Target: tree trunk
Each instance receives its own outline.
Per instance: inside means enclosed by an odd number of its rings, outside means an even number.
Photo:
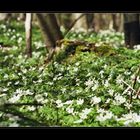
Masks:
[[[113,13],[112,16],[113,25],[113,29],[115,29],[115,31],[120,32],[124,31],[123,30],[123,16],[122,15],[124,14],[118,13]]]
[[[95,13],[94,16],[94,28],[95,32],[99,32],[99,30],[108,29],[109,28],[110,18],[109,14],[105,13],[107,14]]]
[[[69,28],[72,23],[72,18],[71,20],[72,16],[72,13],[63,13],[59,14],[56,14],[57,19],[59,24],[59,26],[63,26],[65,30],[69,29]]]
[[[62,32],[61,34],[60,28],[57,22],[56,18],[54,14],[47,14],[45,17],[45,14],[36,13],[38,14],[36,14],[39,24],[39,25],[43,34],[46,45],[49,50],[54,49],[56,47],[55,44],[57,40],[63,39]]]
[[[123,13],[120,13],[120,19],[119,26],[120,24],[119,28],[119,32],[123,32],[124,31],[123,28]]]
[[[26,35],[26,52],[28,57],[32,57],[32,14],[30,13],[26,13],[25,29]]]
[[[94,25],[93,27],[94,14],[93,13],[91,14],[87,13],[89,14],[86,14],[86,18],[87,26],[88,29],[93,29]]]
[[[53,35],[54,41],[55,41],[59,40],[63,38],[62,34],[60,30],[60,28],[57,22],[57,20],[55,14],[47,14],[46,19],[46,21],[50,30],[51,34]]]
[[[57,41],[63,39],[63,37],[57,22],[56,18],[54,14],[47,14],[45,18],[45,14],[43,14],[37,13],[36,16],[38,20],[39,24],[40,27],[43,34],[43,35],[45,42],[46,46],[49,52],[48,56],[45,62],[46,63],[50,62],[54,54],[56,49]]]
[[[132,49],[134,45],[136,45],[140,44],[140,33],[139,18],[139,14],[124,14],[124,26],[125,42],[126,46]]]
[[[113,30],[114,28],[116,32],[117,31],[119,30],[119,16],[116,12],[115,14],[112,14],[113,26]]]
[[[17,19],[21,21],[24,21],[26,18],[26,14],[24,13],[19,13],[18,18]]]
[[[6,21],[6,23],[9,23],[12,16],[12,14],[10,13],[0,13],[0,21]]]
[[[44,14],[37,13],[36,15],[39,25],[40,28],[42,32],[43,36],[46,46],[46,47],[50,53],[54,48],[55,46],[55,40],[53,39],[53,35],[51,33],[48,25],[43,15]]]

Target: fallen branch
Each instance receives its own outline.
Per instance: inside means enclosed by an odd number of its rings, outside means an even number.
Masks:
[[[137,97],[137,99],[140,94],[140,88],[139,88],[136,95]]]
[[[95,43],[92,43],[87,41],[75,40],[67,40],[63,39],[58,41],[57,40],[56,45],[57,47],[61,48],[62,46],[62,44],[69,46],[80,46],[80,45],[91,48],[96,48]],[[63,49],[64,48],[62,48],[62,49]]]
[[[124,81],[122,80],[123,83],[128,86],[129,89],[127,90],[131,89],[132,91],[130,95],[130,103],[132,103],[133,92],[134,93],[136,93],[137,99],[139,94],[140,94],[140,87],[136,92],[135,88],[137,81],[137,79],[140,73],[140,66],[139,66],[136,72],[134,79],[133,85],[131,86]]]
[[[96,43],[87,42],[89,41],[74,40],[69,40],[64,39],[56,41],[56,45],[55,49],[53,49],[51,53],[50,53],[45,61],[45,64],[48,64],[52,60],[54,55],[56,54],[60,54],[58,53],[62,51],[60,50],[64,50],[64,46],[68,46],[71,47],[71,46],[76,48],[78,46],[85,46],[85,50],[80,50],[83,51],[92,51],[90,50],[94,51],[96,47],[95,44]]]
[[[11,110],[11,111],[6,109],[5,106],[4,108],[0,108],[0,111],[6,113],[6,114],[10,114],[16,116],[17,116],[22,119],[26,121],[28,121],[33,125],[40,126],[44,126],[44,127],[48,125],[45,124],[37,121],[37,120],[30,118],[26,116],[23,115],[25,114],[21,114],[23,113],[16,111],[18,110]]]
[[[129,89],[130,89],[136,93],[137,93],[135,89],[133,89],[133,87],[129,85],[129,84],[122,80],[123,83],[129,87]]]
[[[6,103],[2,106],[6,107],[9,106],[43,106],[43,104],[39,103]]]
[[[133,88],[134,89],[137,82],[137,79],[140,73],[140,65],[138,68],[134,79]]]
[[[137,81],[138,76],[140,72],[140,66],[139,66],[136,72],[133,85],[133,89],[135,89],[135,88]],[[134,92],[132,90],[130,97],[130,104],[132,101],[132,97]],[[136,93],[137,93],[137,92],[136,91]]]

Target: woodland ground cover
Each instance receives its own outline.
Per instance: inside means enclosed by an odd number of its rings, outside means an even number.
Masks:
[[[94,43],[97,47],[96,51],[86,50],[85,46],[79,46],[74,49],[71,46],[67,53],[63,52],[54,58],[48,65],[44,65],[44,61],[46,57],[47,52],[41,36],[40,30],[35,25],[33,28],[33,57],[27,59],[25,53],[25,49],[24,26],[13,22],[10,25],[0,24],[0,41],[1,45],[0,52],[0,126],[76,126],[80,127],[84,126],[91,127],[109,126],[113,127],[122,126],[140,126],[140,113],[139,109],[140,103],[140,52],[138,45],[133,51],[124,47],[124,41],[123,34],[121,33],[109,30],[101,31],[99,33],[89,32],[89,33],[78,31],[73,31],[68,33],[65,38],[67,40],[79,40]],[[67,43],[63,45],[67,48]],[[69,54],[70,50],[74,52]]]

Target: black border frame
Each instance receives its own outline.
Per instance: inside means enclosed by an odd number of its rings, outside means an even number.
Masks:
[[[92,13],[117,13],[115,12],[122,13],[131,13],[140,12],[140,7],[138,2],[126,0],[122,1],[123,0],[95,0],[97,1],[89,0],[76,0],[45,0],[10,0],[6,1],[2,0],[1,3],[0,12],[7,13],[21,13],[30,12],[34,13],[38,12],[55,13],[78,13],[83,12]],[[58,136],[67,135],[66,139],[73,138],[75,138],[72,134],[76,135],[80,137],[84,135],[87,137],[96,138],[96,136],[100,138],[101,136],[104,139],[108,138],[107,139],[113,135],[112,139],[119,138],[121,137],[120,134],[125,136],[126,137],[131,135],[129,134],[133,134],[133,139],[140,132],[139,128],[127,127],[118,127],[120,128],[114,127],[90,127],[92,128],[86,127],[81,127],[83,128],[77,127],[48,127],[44,128],[40,127],[35,127],[25,128],[21,127],[15,128],[5,127],[1,127],[0,130],[0,134],[4,134],[4,139],[7,135],[9,137],[13,136],[15,137],[19,134],[26,138],[27,136],[26,134],[33,136],[36,136],[37,134],[41,135],[41,137],[45,136],[45,138],[49,137],[49,136],[58,138]],[[19,136],[18,139],[20,138]]]
[[[60,12],[58,13],[70,12],[138,12],[140,11],[139,2],[135,0],[131,1],[132,0],[85,0],[87,1],[83,0],[2,0],[1,3],[0,12],[6,12],[4,11],[11,12],[26,12],[51,12],[55,13]]]

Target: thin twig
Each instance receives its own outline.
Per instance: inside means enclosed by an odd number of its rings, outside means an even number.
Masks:
[[[137,82],[137,79],[139,75],[140,71],[140,66],[139,66],[136,72],[136,75],[135,76],[133,85],[131,87],[129,84],[122,80],[123,83],[129,87],[129,89],[133,90],[132,91],[130,95],[130,103],[132,103],[133,92],[134,94],[135,92],[138,98],[139,90],[137,91],[135,90],[135,86]]]
[[[70,26],[68,30],[66,32],[64,36],[66,36],[76,23],[79,19],[83,17],[85,14],[80,15],[75,21],[74,19],[74,21]]]
[[[140,72],[140,66],[139,66],[136,72],[135,79],[134,77],[133,89],[135,89],[135,84],[136,86],[138,76]],[[132,90],[130,97],[130,104],[132,101],[132,97],[134,92]],[[136,93],[137,93],[137,92],[136,91]]]
[[[133,88],[134,89],[137,82],[137,79],[140,72],[140,66],[139,66],[134,79]]]
[[[136,93],[136,91],[137,90],[133,89],[133,87],[129,85],[129,84],[122,80],[122,82],[126,85],[133,91]]]
[[[138,100],[138,96],[140,95],[140,87],[137,91],[137,96],[136,94],[137,98]]]
[[[57,111],[59,111],[58,107],[56,107],[57,115],[56,125],[58,125],[59,119],[59,112]]]

